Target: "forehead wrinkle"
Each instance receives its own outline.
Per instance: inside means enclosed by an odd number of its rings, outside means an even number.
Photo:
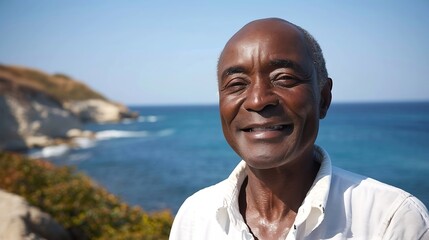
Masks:
[[[267,39],[261,39],[255,43],[257,46],[255,49],[257,52],[254,54],[251,55],[255,57],[254,58],[256,58],[258,66],[255,66],[255,63],[253,62],[253,69],[255,69],[255,67],[259,67],[263,66],[264,60],[267,59],[268,55],[268,53],[264,52],[263,49],[264,49],[263,47],[264,41]],[[253,60],[253,58],[251,59]]]
[[[227,68],[222,72],[221,77],[222,78],[226,78],[224,77],[230,76],[234,74],[236,74],[245,73],[245,69],[241,66],[232,66]]]
[[[246,43],[248,39],[239,39],[233,43],[226,46],[221,55],[219,59],[218,70],[221,78],[234,74],[239,73],[244,73],[248,74],[251,73],[253,68],[255,64],[254,56],[258,55],[255,51],[259,52],[259,46],[255,48],[254,45],[258,45],[260,44],[256,43],[252,43],[254,42]],[[231,66],[227,66],[224,70],[221,69],[222,65],[224,65],[231,63]]]
[[[273,19],[257,20],[246,25],[233,35],[226,44],[219,57],[217,68],[219,78],[224,77],[221,67],[225,62],[226,57],[231,54],[237,56],[241,55],[241,59],[245,56],[243,53],[249,55],[249,51],[245,51],[245,48],[251,48],[250,56],[246,56],[246,60],[251,59],[251,65],[254,71],[255,63],[262,67],[263,60],[268,60],[270,53],[263,52],[263,44],[269,40],[272,34],[281,34],[285,31],[293,30],[288,34],[297,34],[303,44],[303,33],[293,24],[287,21],[280,19]],[[303,67],[296,63],[286,67],[296,70],[305,74]],[[304,43],[305,54],[308,55],[308,48]],[[243,63],[237,63],[236,65],[244,67]],[[246,61],[244,62],[246,65],[250,62]],[[254,38],[258,39],[256,42]],[[235,65],[234,63],[230,65]]]

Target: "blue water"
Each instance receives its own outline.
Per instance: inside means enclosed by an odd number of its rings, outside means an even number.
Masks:
[[[148,211],[170,208],[174,214],[185,198],[197,190],[215,183],[227,177],[240,159],[229,147],[223,138],[217,106],[176,106],[172,107],[131,107],[142,115],[137,121],[128,121],[116,124],[89,124],[86,128],[99,133],[99,139],[85,148],[72,149],[59,156],[49,158],[55,163],[76,166],[78,170],[84,171],[99,183],[132,205],[139,205]],[[326,119],[322,120],[317,143],[325,148],[331,156],[334,165],[368,176],[404,189],[417,197],[429,206],[429,129],[429,103],[390,103],[386,104],[333,104]]]

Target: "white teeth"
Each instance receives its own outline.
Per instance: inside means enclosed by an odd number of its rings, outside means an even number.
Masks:
[[[250,127],[249,132],[258,131],[265,131],[276,130],[280,130],[284,128],[284,126],[282,125],[274,125],[276,126],[263,127],[251,128]]]
[[[275,126],[269,127],[274,130],[279,130],[284,128],[284,126],[282,125],[279,125]]]

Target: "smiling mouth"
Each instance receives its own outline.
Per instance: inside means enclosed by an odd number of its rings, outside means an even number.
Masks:
[[[262,127],[253,127],[241,129],[245,132],[257,132],[274,131],[281,131],[285,130],[290,131],[293,129],[293,125],[291,124],[287,125],[277,125]]]

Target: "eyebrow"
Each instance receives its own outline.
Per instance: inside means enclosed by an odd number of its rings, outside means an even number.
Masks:
[[[301,73],[305,73],[304,69],[297,63],[293,61],[286,59],[275,59],[270,61],[270,65],[277,68],[290,68],[297,71],[297,72]]]
[[[291,60],[287,59],[273,59],[275,60],[271,60],[269,64],[274,67],[279,68],[289,68],[295,70],[300,73],[304,74],[305,72],[303,68],[297,63]],[[233,66],[224,70],[221,75],[221,78],[235,74],[240,73],[245,73],[246,71],[244,67],[240,66]]]
[[[228,76],[239,73],[244,73],[245,71],[244,67],[238,66],[233,66],[231,67],[230,67],[224,70],[221,75],[222,77],[223,78],[227,76]]]

